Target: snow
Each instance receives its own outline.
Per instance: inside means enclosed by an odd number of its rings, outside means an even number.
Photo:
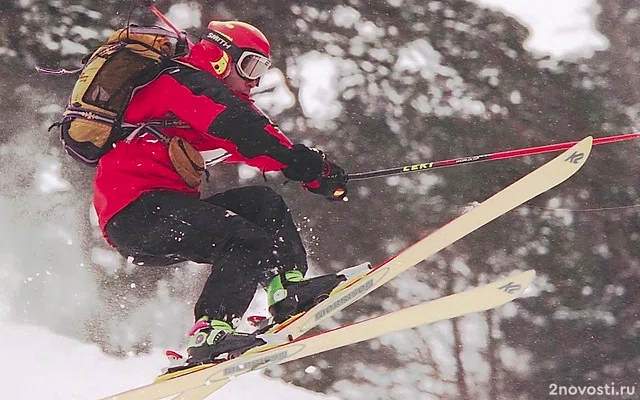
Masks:
[[[239,182],[243,183],[249,181],[259,175],[262,172],[257,168],[246,165],[240,165],[237,169]]]
[[[70,29],[70,33],[76,34],[80,36],[85,39],[100,39],[100,34],[94,29],[79,26],[75,26]]]
[[[595,51],[604,50],[608,47],[608,40],[595,29],[595,19],[600,10],[596,0],[472,0],[480,5],[500,11],[517,19],[530,29],[530,35],[525,44],[525,48],[538,55],[548,55],[559,59],[579,57],[591,57]]]
[[[201,9],[194,3],[178,3],[171,6],[165,15],[170,22],[177,28],[183,30],[190,28],[201,28]]]
[[[267,113],[270,117],[274,117],[286,110],[294,106],[296,100],[295,95],[291,92],[286,83],[287,79],[282,72],[282,71],[276,68],[272,68],[261,78],[259,86],[252,91],[252,95],[258,107]]]
[[[341,103],[337,100],[338,94],[336,83],[339,77],[338,69],[342,60],[314,51],[306,54],[300,57],[296,60],[296,67],[288,71],[289,75],[299,80],[300,89],[298,94],[300,103],[305,116],[319,121],[331,119],[335,118],[340,115],[342,108]]]
[[[40,327],[6,322],[0,325],[0,341],[3,345],[3,355],[9,368],[4,368],[0,379],[3,389],[3,398],[12,399],[63,400],[79,400],[96,399],[151,383],[153,379],[167,362],[162,350],[156,349],[152,354],[124,359],[118,359],[106,356],[96,345],[85,344],[50,332]],[[216,398],[237,398],[241,399],[256,398],[263,400],[303,400],[332,399],[336,398],[313,393],[264,376],[259,371],[236,378],[217,392]]]
[[[32,198],[24,199],[25,205],[0,195],[0,233],[2,238],[0,274],[0,339],[7,363],[0,376],[4,398],[53,400],[62,399],[94,399],[150,383],[166,362],[161,348],[154,348],[151,354],[122,359],[106,356],[98,346],[69,338],[86,329],[80,324],[87,319],[96,317],[96,283],[91,280],[72,244],[77,243],[76,232],[65,230],[78,225],[62,213],[54,217],[26,215],[25,208],[47,210]],[[598,11],[596,0],[472,0],[480,5],[500,10],[515,17],[531,29],[525,48],[537,54],[563,58],[578,56],[587,57],[607,47],[607,40],[595,29],[594,18]],[[336,117],[341,111],[337,87],[363,83],[362,75],[353,74],[354,65],[342,57],[333,46],[326,49],[329,54],[314,52],[299,58],[287,75],[297,79],[300,87],[299,99],[306,115],[320,121]],[[258,372],[239,377],[218,392],[217,398],[301,399],[322,399],[333,398],[293,387],[279,380],[267,378]],[[418,41],[404,50],[396,66],[404,68],[419,68],[423,77],[428,80],[437,74],[449,77],[452,90],[464,86],[454,70],[448,70],[440,64],[441,55],[426,41]],[[265,77],[257,103],[273,116],[293,106],[294,96],[286,87],[284,74],[274,69]],[[449,324],[444,323],[419,328],[419,332],[429,332],[430,342],[424,345],[438,362],[445,377],[454,378],[455,366],[449,353],[451,333]],[[35,174],[37,196],[52,198],[69,190],[71,184],[62,178],[59,164],[50,164]],[[351,7],[338,6],[331,15],[337,26],[355,27],[368,38],[354,38],[352,53],[363,48],[357,40],[375,40],[381,33],[371,24],[358,25],[360,14]],[[199,27],[200,12],[182,3],[172,6],[167,15],[179,28]],[[408,280],[398,279],[393,284],[402,299],[417,301],[435,294],[427,285],[409,285]],[[485,107],[462,94],[457,103],[447,105],[459,112],[482,115]],[[380,341],[400,348],[417,345],[406,338],[416,337],[416,330],[387,335]],[[479,335],[465,334],[465,366],[479,365],[473,351],[484,348],[485,343],[469,341]],[[120,261],[113,252],[95,251],[92,261],[112,272]],[[433,93],[412,105],[420,110],[444,110],[436,86]],[[517,369],[529,364],[522,354],[505,347],[499,350],[504,362]],[[346,378],[333,387],[350,393],[353,397],[365,395],[367,390]],[[464,332],[488,328],[472,316],[461,321]],[[546,277],[539,277],[536,286],[527,293],[532,296],[543,290],[554,291]],[[58,236],[68,245],[50,249],[41,237]],[[372,379],[406,380],[400,369],[393,374],[374,374]],[[426,173],[420,181],[422,192],[438,182],[436,177]],[[105,36],[90,29],[75,27],[73,33],[85,37]],[[62,43],[62,52],[67,54],[87,52],[71,43]],[[432,381],[426,370],[420,387],[446,385],[440,381]],[[61,47],[46,32],[41,39],[50,50]],[[485,73],[490,84],[500,84],[498,75],[487,68]],[[401,189],[406,181],[394,176],[386,182]],[[510,304],[501,309],[501,314],[507,316],[516,312],[516,305]],[[242,179],[250,178],[257,171],[246,168],[238,171]],[[554,315],[558,319],[584,318],[564,311]],[[392,241],[386,245],[389,252],[394,253],[404,244]],[[509,98],[516,105],[523,101],[520,92],[514,91]],[[615,318],[606,312],[593,317],[613,323]],[[468,273],[468,266],[461,259],[455,264],[459,271]],[[429,368],[427,364],[406,366],[421,371]],[[601,246],[593,251],[607,256],[609,249]],[[91,18],[102,18],[101,14],[84,10]],[[311,364],[304,371],[312,375],[317,369]],[[38,325],[14,322],[21,317]],[[389,52],[378,51],[376,58],[384,59]],[[38,244],[31,249],[23,249],[26,242]],[[587,297],[593,290],[586,286],[582,293]],[[19,4],[26,8],[32,1],[20,0]],[[622,288],[611,286],[611,293],[619,293]],[[394,0],[390,4],[401,6],[402,1]],[[60,333],[54,333],[43,326],[55,329]],[[118,334],[107,329],[104,334]],[[385,89],[372,86],[372,91]],[[371,340],[371,347],[380,344]],[[136,289],[135,282],[128,287]]]
[[[50,194],[57,192],[66,191],[70,189],[71,185],[68,181],[60,178],[61,168],[61,163],[47,163],[37,172],[35,177],[36,185],[41,192],[45,194]]]
[[[345,28],[349,28],[353,26],[357,23],[361,16],[360,12],[353,8],[348,6],[337,6],[331,14],[333,20],[335,25],[339,27]]]
[[[85,331],[84,323],[93,318],[99,318],[99,314],[85,312],[96,300],[95,288],[91,285],[88,277],[81,273],[83,268],[65,264],[76,258],[71,254],[68,259],[46,261],[49,249],[40,245],[30,250],[36,253],[26,260],[19,247],[13,247],[13,252],[0,250],[3,256],[0,266],[0,341],[5,363],[0,379],[3,390],[3,398],[14,399],[63,400],[79,400],[96,399],[151,383],[162,367],[168,365],[162,348],[154,348],[150,354],[121,359],[108,356],[95,344],[87,344],[71,338],[79,331]],[[298,388],[256,372],[237,378],[218,392],[217,398],[259,398],[263,400],[287,400],[336,399]],[[267,304],[262,295],[252,304],[250,312],[263,314]],[[35,233],[47,232],[46,222],[39,228],[28,228]],[[102,332],[116,339],[120,332],[107,329]],[[142,317],[135,313],[133,317],[143,321],[152,311],[146,312],[143,308]],[[165,315],[172,317],[170,308],[176,304],[164,304]],[[4,235],[13,225],[3,222],[1,231]],[[30,324],[15,322],[23,316],[36,323]],[[16,208],[8,202],[0,209],[6,212]],[[50,184],[54,186],[59,182],[55,175],[49,175]],[[65,266],[77,270],[74,275],[62,270]],[[54,333],[43,326],[51,327],[64,334]],[[164,338],[155,338],[155,343],[162,343]],[[156,328],[156,332],[161,335],[163,331]],[[47,270],[41,265],[50,265]],[[0,203],[7,201],[0,197]],[[3,212],[0,217],[8,216]]]

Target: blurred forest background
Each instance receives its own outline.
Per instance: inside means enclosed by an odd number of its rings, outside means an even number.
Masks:
[[[320,147],[348,171],[355,172],[485,153],[632,132],[640,121],[640,5],[632,0],[601,0],[597,28],[609,41],[609,47],[590,58],[565,61],[537,57],[522,47],[529,31],[519,21],[464,0],[273,1],[158,0],[157,5],[196,38],[210,19],[239,19],[258,25],[272,41],[274,67],[257,94],[259,104],[290,138]],[[269,370],[272,376],[345,399],[547,399],[551,385],[640,385],[640,222],[637,141],[595,147],[584,169],[567,182],[502,217],[427,260],[340,314],[331,324],[369,317],[457,291],[518,269],[536,269],[538,276],[532,295],[495,311],[399,333]],[[34,66],[74,68],[115,29],[126,24],[130,2],[114,0],[3,0],[0,9],[0,300],[0,318],[32,323],[83,341],[99,343],[104,352],[120,357],[146,352],[153,347],[180,347],[192,320],[192,307],[209,266],[191,264],[159,269],[134,268],[107,246],[96,228],[91,209],[92,170],[65,156],[48,126],[58,118],[74,82],[73,77],[46,77],[36,74]],[[351,183],[348,203],[330,203],[274,176],[267,182],[285,196],[301,228],[316,273],[326,273],[367,260],[377,264],[459,214],[468,203],[484,199],[553,157],[542,155]],[[207,193],[245,184],[263,184],[262,175],[238,166],[215,166]],[[152,24],[157,21],[141,6],[133,10],[130,21]],[[329,87],[313,87],[313,81],[330,82]]]

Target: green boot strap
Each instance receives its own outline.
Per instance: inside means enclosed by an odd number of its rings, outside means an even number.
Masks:
[[[214,319],[210,321],[210,323],[211,327],[215,330],[232,331],[233,331],[233,329],[230,324],[224,321]]]
[[[303,280],[304,278],[303,273],[298,270],[289,270],[291,271],[286,271],[284,275],[286,280],[289,282],[299,282]]]
[[[199,318],[196,324],[200,322],[208,323],[213,330],[209,331],[201,328],[198,328],[189,334],[188,347],[198,347],[203,345],[207,341],[208,337],[212,334],[217,330],[228,331],[233,331],[232,327],[225,321],[213,319],[214,320],[209,320],[209,317],[205,316]]]
[[[279,274],[272,279],[267,287],[268,307],[284,299],[287,295],[287,291],[284,286],[282,280],[282,276],[284,275],[285,280],[288,282],[300,282],[305,278],[301,271],[295,270],[287,271],[284,274]]]

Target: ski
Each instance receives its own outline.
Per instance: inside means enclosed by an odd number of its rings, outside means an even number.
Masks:
[[[175,395],[190,389],[191,394],[197,393],[205,396],[218,389],[234,377],[271,366],[281,364],[374,338],[385,334],[462,316],[495,308],[520,297],[536,276],[532,269],[510,277],[499,279],[491,283],[413,306],[404,309],[294,340],[286,343],[251,350],[239,357],[182,376],[129,391],[107,398],[113,400],[156,400]],[[189,391],[173,399],[189,400]]]
[[[295,316],[271,329],[267,332],[286,335],[292,338],[297,338],[315,326],[389,281],[401,273],[498,217],[518,206],[565,181],[579,170],[584,164],[590,153],[592,145],[592,137],[586,137],[563,153],[486,200],[476,207],[448,223],[381,264],[367,272],[352,278],[335,289],[330,297],[305,313]],[[207,393],[202,387],[179,395],[179,400],[197,400],[207,398]],[[213,387],[207,386],[213,392]]]
[[[557,157],[492,196],[474,208],[443,226],[376,267],[336,288],[330,297],[306,312],[295,316],[270,330],[269,333],[286,334],[296,338],[333,315],[391,280],[403,272],[509,211],[560,184],[576,173],[584,164],[592,148],[592,138],[588,136]]]

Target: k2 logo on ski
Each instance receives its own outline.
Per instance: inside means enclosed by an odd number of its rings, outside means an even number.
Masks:
[[[575,152],[573,154],[568,157],[568,158],[564,160],[567,161],[571,163],[578,164],[584,157],[584,153],[580,152],[581,153]]]
[[[509,283],[505,285],[498,288],[498,289],[503,291],[509,294],[512,294],[520,290],[522,285],[511,282],[509,282]]]

